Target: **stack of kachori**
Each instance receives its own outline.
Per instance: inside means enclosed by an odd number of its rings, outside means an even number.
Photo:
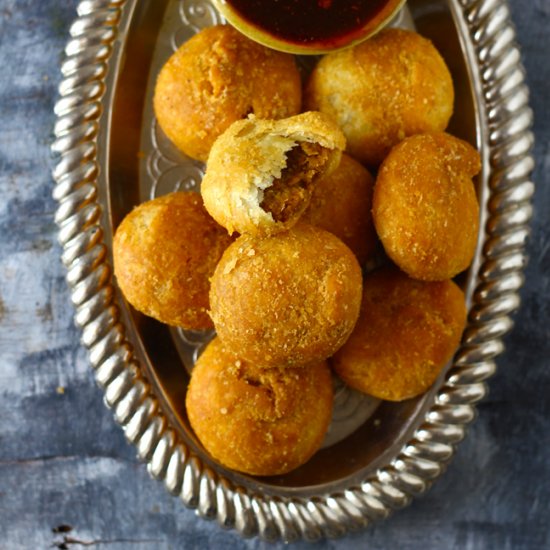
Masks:
[[[301,466],[320,448],[329,425],[333,403],[332,376],[340,376],[350,387],[384,400],[399,401],[420,395],[432,386],[457,349],[466,323],[465,295],[453,279],[469,266],[474,256],[479,228],[479,208],[473,179],[480,169],[479,154],[471,145],[445,132],[453,110],[454,93],[451,75],[432,42],[411,31],[389,29],[352,48],[327,55],[320,60],[305,83],[303,107],[300,76],[294,58],[253,43],[230,27],[221,25],[201,31],[170,58],[159,73],[154,100],[155,114],[164,133],[184,154],[207,163],[200,193],[178,192],[143,203],[130,212],[117,229],[113,245],[115,275],[126,300],[139,311],[163,323],[193,330],[215,329],[217,334],[196,362],[185,402],[191,427],[207,452],[223,466],[253,475],[279,475]]]

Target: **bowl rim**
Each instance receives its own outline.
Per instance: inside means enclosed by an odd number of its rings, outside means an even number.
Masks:
[[[123,58],[123,38],[139,0],[82,0],[78,5],[62,64],[52,150],[55,156],[53,197],[59,202],[55,217],[77,325],[99,385],[105,390],[105,401],[152,476],[163,481],[168,490],[206,519],[216,518],[221,526],[234,528],[243,536],[259,535],[268,541],[310,539],[339,536],[384,517],[409,503],[411,498],[425,491],[444,469],[475,415],[475,404],[486,395],[485,380],[496,371],[495,358],[504,350],[502,338],[512,327],[511,315],[518,307],[526,260],[525,245],[529,233],[534,185],[529,178],[535,164],[531,153],[533,145],[532,117],[521,57],[506,0],[445,0],[455,22],[473,86],[480,100],[478,140],[482,145],[485,184],[492,192],[487,204],[486,234],[476,271],[475,303],[470,307],[468,327],[452,367],[441,386],[436,389],[423,421],[399,452],[365,479],[329,492],[305,496],[256,492],[235,484],[200,459],[180,439],[161,410],[156,397],[126,339],[126,328],[116,304],[103,228],[100,181],[102,147],[107,148],[106,131],[110,113],[102,108],[110,95],[109,82]]]

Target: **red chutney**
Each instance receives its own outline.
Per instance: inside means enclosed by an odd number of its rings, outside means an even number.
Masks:
[[[275,37],[297,44],[305,44],[320,43],[324,45],[338,46],[340,42],[345,43],[352,39],[354,34],[360,34],[362,28],[382,11],[393,0],[225,0],[244,19],[254,26],[261,28]]]

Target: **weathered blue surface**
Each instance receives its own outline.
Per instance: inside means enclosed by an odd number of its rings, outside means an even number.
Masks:
[[[30,550],[57,547],[80,548],[79,541],[95,548],[131,549],[222,548],[263,548],[269,545],[255,539],[248,541],[197,518],[157,482],[151,480],[102,403],[102,393],[95,385],[85,352],[79,345],[56,240],[49,149],[59,64],[68,26],[74,15],[75,0],[0,0],[0,278],[0,550]],[[550,549],[550,110],[548,103],[550,76],[549,52],[550,0],[514,0],[510,3],[523,50],[536,118],[536,208],[522,308],[516,316],[516,328],[507,339],[507,353],[499,359],[499,372],[490,382],[491,395],[479,405],[479,416],[446,472],[429,493],[387,521],[345,539],[318,543],[320,548],[421,549],[464,549],[535,550]],[[72,531],[53,533],[57,526],[70,526]]]

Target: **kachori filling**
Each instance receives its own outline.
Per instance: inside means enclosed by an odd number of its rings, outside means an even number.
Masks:
[[[283,170],[280,178],[274,179],[272,185],[265,190],[260,206],[263,210],[272,214],[274,220],[278,222],[286,222],[302,212],[309,202],[312,192],[312,184],[316,177],[323,172],[329,158],[330,150],[316,143],[300,142],[287,153],[287,164]]]

